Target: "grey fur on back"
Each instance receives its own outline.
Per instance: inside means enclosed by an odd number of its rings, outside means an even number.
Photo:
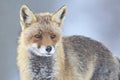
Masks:
[[[120,80],[120,65],[118,59],[112,55],[112,53],[103,45],[101,43],[86,37],[82,36],[73,36],[69,37],[65,37],[63,38],[64,50],[66,55],[69,59],[73,59],[71,57],[77,56],[76,57],[79,61],[79,65],[76,65],[74,64],[75,62],[72,63],[72,60],[70,60],[72,65],[77,68],[78,67],[77,71],[85,77],[85,73],[86,73],[89,67],[89,64],[94,64],[94,69],[93,74],[91,78],[91,80]]]

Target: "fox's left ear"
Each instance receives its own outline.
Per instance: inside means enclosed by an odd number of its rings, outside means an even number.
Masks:
[[[59,24],[63,21],[66,13],[67,8],[68,7],[64,6],[62,7],[57,11],[54,13],[53,12],[52,20]]]

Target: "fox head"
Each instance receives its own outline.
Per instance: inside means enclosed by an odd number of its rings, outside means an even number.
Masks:
[[[21,37],[23,41],[22,41],[24,44],[29,53],[30,53],[40,56],[51,56],[55,53],[56,49],[57,42],[58,43],[61,39],[61,30],[64,19],[64,17],[66,13],[66,6],[61,7],[59,10],[53,13],[42,13],[36,14],[35,12],[35,14],[25,5],[23,5],[20,10],[20,21],[22,29]]]

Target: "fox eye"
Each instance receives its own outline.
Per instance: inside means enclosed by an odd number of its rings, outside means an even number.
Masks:
[[[37,34],[33,36],[36,38],[41,39],[42,37],[42,35],[41,34]]]
[[[55,39],[56,37],[56,35],[51,35],[51,37],[50,35],[51,39]]]

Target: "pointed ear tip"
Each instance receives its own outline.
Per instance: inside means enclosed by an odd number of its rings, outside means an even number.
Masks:
[[[24,4],[23,4],[20,9],[20,19],[23,20],[22,17],[23,19],[23,12],[27,9],[29,8]]]
[[[62,8],[66,10],[67,10],[67,6],[65,5],[63,5]]]
[[[20,10],[20,14],[24,13],[23,12],[23,11],[28,10],[30,9],[26,6],[28,5],[26,5],[25,4],[21,6]]]
[[[23,8],[28,6],[24,4],[20,7],[24,7]]]
[[[20,10],[24,9],[28,9],[27,4],[26,6],[25,4],[21,6]]]

